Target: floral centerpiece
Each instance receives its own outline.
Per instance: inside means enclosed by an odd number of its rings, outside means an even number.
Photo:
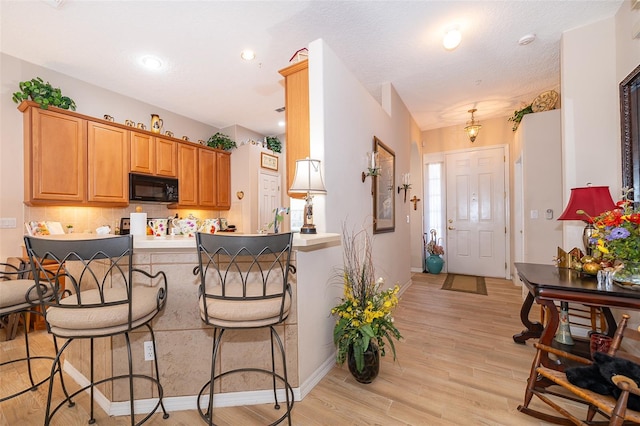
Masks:
[[[596,250],[600,253],[597,255],[605,260],[613,261],[617,260],[621,261],[640,262],[640,211],[634,208],[633,200],[627,199],[630,191],[625,189],[622,199],[616,203],[617,209],[604,212],[592,219],[595,230],[591,237],[591,243],[595,244]]]
[[[591,237],[590,243],[595,245],[594,257],[600,259],[602,263],[614,265],[617,270],[614,276],[614,280],[630,282],[634,284],[640,284],[640,210],[634,208],[633,200],[628,198],[631,191],[625,187],[621,200],[616,203],[617,208],[603,213],[591,219],[595,229]]]
[[[398,302],[399,285],[384,290],[384,278],[375,279],[371,250],[371,238],[365,230],[355,233],[349,233],[343,230],[344,264],[342,275],[344,295],[340,303],[332,309],[331,313],[337,317],[333,335],[334,342],[337,348],[337,362],[342,365],[351,354],[355,360],[356,372],[362,372],[365,367],[365,353],[374,345],[373,351],[379,350],[380,355],[385,356],[385,344],[389,344],[395,361],[396,353],[393,339],[400,339],[402,336],[394,324],[392,313]],[[363,382],[368,384],[371,380]],[[357,380],[357,375],[352,371]]]

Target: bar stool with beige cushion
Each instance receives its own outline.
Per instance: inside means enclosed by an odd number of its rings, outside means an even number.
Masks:
[[[161,312],[166,304],[167,290],[166,275],[162,271],[153,275],[133,267],[133,240],[131,235],[113,237],[71,240],[52,237],[25,237],[26,247],[37,283],[53,284],[64,277],[66,290],[71,294],[64,298],[57,297],[50,301],[42,300],[46,308],[45,318],[48,332],[55,336],[67,339],[58,352],[53,367],[61,363],[61,357],[72,342],[81,339],[89,339],[90,355],[88,385],[75,392],[52,409],[53,379],[50,383],[45,418],[45,426],[50,424],[52,418],[65,402],[86,390],[90,392],[91,402],[89,423],[94,423],[94,391],[99,384],[127,379],[130,419],[131,425],[145,423],[160,406],[165,418],[169,418],[163,403],[163,389],[160,383],[157,359],[153,362],[156,376],[134,373],[130,337],[131,332],[141,327],[147,327],[155,354],[157,355],[155,337],[151,324],[152,319]],[[117,336],[124,336],[128,358],[128,370],[126,374],[100,379],[95,379],[94,339]],[[150,382],[158,396],[152,410],[136,423],[135,409],[134,378]],[[43,264],[48,258],[58,262],[60,266],[52,278],[42,274]],[[113,386],[114,398],[122,398]],[[117,345],[114,339],[112,345]]]
[[[48,381],[52,377],[48,374],[44,376],[35,374],[33,364],[36,360],[54,360],[54,356],[58,349],[56,338],[53,339],[55,352],[51,355],[32,355],[29,343],[29,318],[31,314],[42,315],[40,311],[35,309],[40,303],[35,281],[28,278],[31,274],[31,268],[19,258],[13,257],[7,259],[7,263],[0,263],[0,318],[7,318],[1,323],[5,329],[8,340],[14,337],[21,318],[24,325],[25,357],[16,359],[10,359],[0,363],[0,371],[4,377],[8,377],[5,373],[11,364],[26,363],[29,383],[26,388],[17,382],[9,383],[9,379],[3,382],[3,388],[17,387],[7,396],[0,396],[0,402],[13,398],[31,390],[36,390],[38,386]],[[53,294],[53,289],[47,286],[42,289],[43,298],[51,298]],[[53,375],[56,370],[46,366],[46,371]]]
[[[292,301],[292,292],[288,277],[293,268],[290,262],[292,233],[250,236],[196,233],[196,238],[199,257],[199,266],[196,270],[200,277],[199,298],[199,313],[204,323],[214,327],[214,336],[210,379],[202,388],[198,397],[198,407],[201,417],[210,425],[214,425],[214,390],[216,381],[233,374],[242,373],[246,381],[255,374],[268,376],[272,386],[275,403],[274,408],[279,410],[278,394],[286,400],[286,410],[272,425],[278,424],[286,418],[291,425],[291,412],[294,401],[293,391],[288,381],[284,346],[274,326],[283,324],[289,314]],[[216,374],[216,363],[222,369],[223,362],[218,359],[224,345],[221,338],[229,330],[235,342],[239,337],[236,333],[241,330],[264,329],[269,329],[271,359],[260,366],[232,368]],[[281,365],[276,368],[275,353],[276,344],[281,356]],[[236,353],[233,357],[235,364],[239,363],[241,356]],[[208,388],[208,401],[200,403]],[[232,344],[230,338],[226,344]]]

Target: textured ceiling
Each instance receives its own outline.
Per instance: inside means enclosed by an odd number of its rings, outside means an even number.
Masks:
[[[278,70],[288,65],[293,52],[322,37],[374,97],[379,99],[381,83],[392,83],[422,130],[462,124],[469,119],[468,109],[476,107],[478,120],[510,115],[542,91],[559,88],[560,74],[559,53],[561,32],[615,15],[622,0],[520,1],[160,1],[0,0],[0,51],[220,128],[237,124],[267,135],[284,133],[276,124],[285,115],[274,111],[284,105],[284,90]],[[458,49],[448,52],[440,44],[445,28],[457,23],[464,35]],[[165,62],[162,71],[150,72],[139,67],[137,60],[143,54],[155,54]],[[256,51],[258,57],[250,63],[240,59],[240,52],[247,47]],[[537,34],[534,42],[525,46],[518,45],[519,38],[529,33]]]

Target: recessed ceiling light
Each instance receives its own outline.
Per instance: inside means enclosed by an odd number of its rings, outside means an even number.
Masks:
[[[443,40],[443,45],[446,50],[452,50],[456,48],[460,44],[461,40],[461,33],[458,27],[453,27],[448,29],[445,33]]]
[[[158,58],[154,56],[150,55],[145,55],[140,59],[140,63],[146,68],[152,70],[157,70],[161,68],[162,66],[162,61]]]
[[[536,35],[534,34],[527,34],[519,39],[518,44],[521,45],[527,45],[531,43],[536,39]]]
[[[278,124],[279,127],[283,127],[285,126],[285,122],[283,121],[279,121]]]
[[[241,51],[241,58],[247,61],[251,61],[251,60],[255,59],[255,52],[249,49],[248,49]]]

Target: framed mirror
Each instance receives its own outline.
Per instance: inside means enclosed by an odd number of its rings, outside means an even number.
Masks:
[[[622,150],[622,187],[633,188],[633,199],[636,205],[640,204],[640,64],[620,84],[621,122]]]
[[[395,180],[395,153],[374,135],[374,150],[378,155],[378,162],[379,172],[377,176],[373,176],[373,212],[374,216],[373,225],[373,234],[395,231],[395,200],[394,196]]]

